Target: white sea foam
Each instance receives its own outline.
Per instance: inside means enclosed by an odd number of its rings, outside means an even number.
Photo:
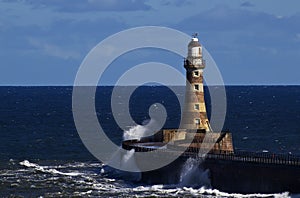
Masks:
[[[159,127],[159,123],[155,122],[157,121],[152,120],[151,119],[149,123],[146,122],[148,122],[147,120],[143,122],[144,125],[137,125],[130,128],[126,131],[124,131],[123,138],[123,140],[131,140],[135,139],[139,140],[143,137],[151,136],[153,134],[160,129]]]
[[[153,196],[154,195],[157,196],[164,195],[176,197],[185,196],[197,196],[218,197],[222,197],[243,198],[251,198],[262,197],[260,198],[269,197],[282,198],[286,198],[290,197],[290,196],[288,192],[271,194],[262,194],[258,193],[252,194],[248,194],[230,193],[222,192],[216,189],[208,189],[204,187],[198,188],[200,189],[189,187],[185,187],[179,188],[181,187],[173,188],[168,188],[171,186],[165,185],[154,185],[152,186],[141,186],[133,188],[132,191],[141,193],[142,192],[151,192]]]
[[[288,192],[272,194],[248,194],[230,193],[222,192],[216,189],[211,189],[203,187],[185,187],[178,185],[153,185],[139,186],[135,183],[131,183],[126,180],[120,180],[116,178],[107,177],[107,171],[103,174],[95,174],[95,172],[88,170],[87,172],[85,167],[96,167],[90,163],[73,163],[56,166],[51,165],[47,166],[43,166],[25,160],[19,163],[25,167],[29,167],[26,169],[10,170],[0,170],[0,178],[1,178],[10,184],[15,188],[20,188],[23,181],[29,182],[32,188],[40,189],[47,188],[51,182],[54,185],[62,185],[66,187],[66,192],[57,191],[49,192],[49,196],[58,197],[64,196],[67,197],[76,195],[86,197],[84,196],[100,197],[98,196],[117,197],[121,196],[126,197],[150,197],[148,196],[157,197],[210,197],[208,198],[217,197],[230,197],[234,198],[259,197],[284,197],[290,197]],[[65,176],[67,174],[69,176],[74,175],[78,177],[68,177],[68,180],[62,179],[64,180],[58,179]],[[58,167],[63,167],[64,172],[59,171]],[[34,174],[32,174],[32,169],[38,171]],[[101,163],[99,163],[99,168],[102,168]],[[74,189],[74,184],[76,185],[76,189]],[[39,177],[35,176],[39,173]],[[8,171],[10,176],[7,176]],[[132,154],[132,150],[129,154]],[[49,174],[43,174],[45,173],[51,173]]]
[[[29,162],[28,160],[23,160],[25,161],[20,162],[20,166],[21,165],[31,168],[34,168],[35,170],[47,173],[56,174],[64,175],[69,176],[77,176],[82,174],[83,173],[73,172],[69,172],[67,173],[61,172],[53,168],[49,168],[48,166],[41,166],[37,164]]]
[[[140,140],[140,138],[144,136],[145,131],[147,130],[146,127],[145,127],[141,125],[136,125],[138,126],[134,126],[129,129],[130,130],[124,131],[123,138],[125,140],[130,140],[135,139]]]

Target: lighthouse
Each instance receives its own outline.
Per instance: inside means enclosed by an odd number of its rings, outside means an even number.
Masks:
[[[206,65],[204,60],[202,47],[195,33],[188,44],[187,51],[187,55],[184,61],[184,67],[186,70],[186,76],[185,99],[181,117],[181,123],[179,124],[179,128],[165,128],[159,131],[152,136],[143,138],[141,141],[136,140],[132,141],[133,140],[124,141],[122,147],[128,150],[135,148],[141,151],[148,151],[148,145],[151,145],[151,149],[156,147],[161,147],[162,143],[165,147],[167,151],[183,151],[194,154],[201,153],[202,156],[208,153],[233,153],[234,151],[233,147],[232,136],[229,131],[213,131],[207,116],[204,94],[204,72]]]
[[[195,129],[207,132],[212,131],[209,122],[206,111],[206,107],[204,98],[203,75],[203,71],[205,68],[205,60],[203,59],[202,48],[201,44],[200,44],[196,33],[191,40],[188,45],[188,52],[187,56],[184,61],[184,67],[186,70],[186,85],[185,100],[185,104],[182,116],[182,126],[187,129]]]

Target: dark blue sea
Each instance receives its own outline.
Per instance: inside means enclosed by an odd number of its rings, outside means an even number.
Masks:
[[[155,185],[151,186],[123,177],[121,173],[107,167],[90,154],[81,141],[75,127],[72,111],[72,87],[45,87],[0,87],[0,197],[130,197],[134,196],[143,197],[154,197],[158,196],[171,197],[189,197],[193,196],[216,197],[271,197],[275,196],[282,197],[289,197],[289,192],[270,195],[255,194],[251,195],[231,194],[201,187]],[[300,155],[300,86],[226,86],[227,98],[227,112],[224,129],[232,132],[235,150],[239,150]],[[160,103],[165,106],[168,115],[164,128],[177,128],[180,120],[180,108],[175,94],[168,87],[156,86],[139,87],[132,95],[129,104],[130,113],[136,123],[142,124],[149,119],[148,110],[153,103]],[[121,144],[124,132],[117,124],[111,110],[111,99],[112,87],[97,87],[95,106],[99,121],[107,135],[117,144]],[[184,86],[179,88],[183,91],[179,97],[184,97]],[[210,111],[209,98],[207,96],[208,111]],[[129,123],[128,129],[134,126]]]

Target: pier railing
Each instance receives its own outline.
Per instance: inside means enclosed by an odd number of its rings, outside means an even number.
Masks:
[[[239,152],[229,153],[217,153],[207,154],[206,157],[208,159],[218,159],[234,161],[248,162],[259,163],[275,164],[292,165],[300,166],[300,157],[298,156],[287,154],[282,154],[262,153],[251,152],[241,151],[237,151]]]
[[[283,154],[263,153],[243,151],[228,152],[224,151],[212,151],[204,155],[201,155],[201,151],[199,154],[199,149],[190,149],[190,148],[181,154],[181,156],[186,157],[202,157],[206,159],[217,160],[239,161],[242,162],[264,163],[269,164],[280,164],[285,165],[300,166],[300,156],[288,154]],[[147,152],[162,153],[166,155],[166,156],[174,154],[177,155],[179,151],[176,151],[176,149],[161,149],[149,148],[138,145],[137,142],[123,142],[123,148],[128,150],[133,149],[137,152]]]

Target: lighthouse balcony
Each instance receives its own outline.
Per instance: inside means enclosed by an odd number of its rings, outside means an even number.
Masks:
[[[186,59],[184,59],[184,66],[187,70],[187,68],[191,68],[204,69],[206,64],[206,61],[204,60],[203,59],[201,64],[193,64],[190,60]]]

